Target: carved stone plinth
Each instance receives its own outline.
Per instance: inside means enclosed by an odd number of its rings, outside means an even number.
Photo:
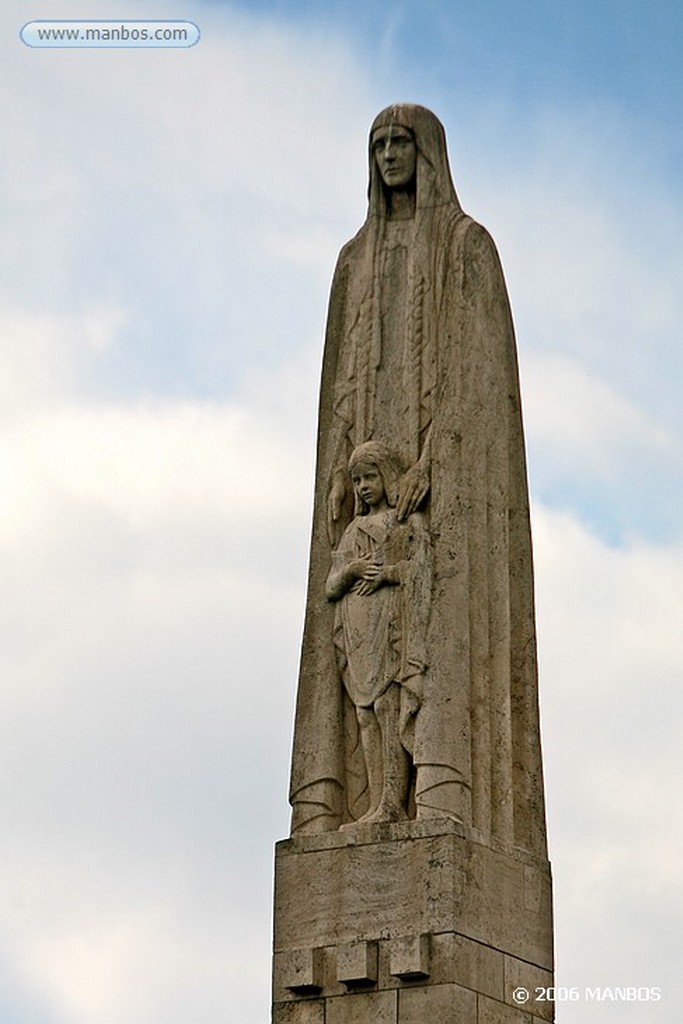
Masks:
[[[534,999],[535,991],[552,985],[552,931],[550,865],[536,861],[523,851],[499,852],[468,839],[459,824],[445,820],[357,826],[354,830],[293,838],[279,843],[276,852],[273,988],[273,1024],[536,1024],[553,1019],[552,1004]],[[529,991],[529,1001],[519,1004],[512,995],[522,987]]]

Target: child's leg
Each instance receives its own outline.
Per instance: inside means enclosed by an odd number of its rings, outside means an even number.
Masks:
[[[406,809],[409,783],[410,757],[401,742],[399,733],[400,715],[400,688],[398,684],[391,684],[385,692],[375,703],[375,709],[381,733],[383,762],[383,794],[377,811],[376,820],[404,820],[407,816]]]
[[[359,820],[363,820],[375,812],[382,798],[384,776],[382,746],[382,737],[377,717],[373,709],[357,707],[356,712],[359,725],[368,781],[369,794],[370,798],[368,812]]]

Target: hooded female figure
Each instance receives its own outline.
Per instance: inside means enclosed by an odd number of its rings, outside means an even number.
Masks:
[[[502,849],[517,846],[545,857],[545,830],[538,715],[532,567],[526,472],[514,334],[505,284],[495,247],[487,231],[462,212],[451,180],[443,128],[433,113],[417,105],[395,105],[379,113],[370,130],[368,214],[362,229],[340,252],[331,291],[321,386],[313,534],[292,763],[293,833],[326,831],[361,818],[368,810],[367,779],[352,705],[340,681],[335,655],[333,610],[324,594],[331,556],[353,515],[352,490],[347,470],[349,455],[361,443],[375,439],[398,451],[408,470],[399,489],[396,514],[401,521],[420,508],[431,537],[433,573],[425,647],[427,668],[414,727],[412,813],[418,819],[447,817],[461,821],[476,839]]]

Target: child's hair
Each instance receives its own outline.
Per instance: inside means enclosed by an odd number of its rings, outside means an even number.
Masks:
[[[348,465],[350,475],[359,464],[368,464],[376,466],[382,478],[387,502],[390,507],[395,507],[398,501],[398,490],[400,481],[404,471],[402,463],[397,453],[381,442],[377,441],[368,441],[355,448],[350,457]],[[356,493],[355,498],[355,515],[362,515],[367,514],[369,509]]]

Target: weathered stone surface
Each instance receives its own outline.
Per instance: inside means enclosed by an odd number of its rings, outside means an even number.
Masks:
[[[389,971],[392,976],[407,980],[429,977],[430,971],[430,934],[425,934],[410,936],[405,936],[392,940],[389,944]]]
[[[476,1024],[532,1024],[532,1015],[522,1008],[515,1007],[480,995],[478,999],[478,1015],[476,1019]]]
[[[376,942],[360,941],[343,944],[337,947],[336,956],[337,965],[336,976],[338,981],[349,987],[377,982],[377,946]]]
[[[397,1024],[397,992],[383,992],[381,993],[355,993],[340,997],[332,998],[327,1001],[325,1024],[373,1024]]]
[[[460,935],[450,936],[449,951],[452,958],[453,978],[459,984],[496,999],[504,1000],[505,991],[504,954],[498,950]]]
[[[388,839],[374,843],[350,844],[344,838],[334,847],[326,836],[319,850],[313,849],[313,837],[308,837],[307,853],[291,854],[279,847],[276,854],[275,911],[275,950],[403,936],[409,934],[451,931],[461,902],[468,847],[455,829],[445,822],[446,833],[439,832],[435,822],[431,827],[431,835],[425,835],[426,829],[420,827],[421,838],[399,841]]]
[[[344,831],[324,832],[310,835],[306,834],[299,834],[276,844],[277,855],[285,856],[321,850],[348,847],[358,847],[385,841],[411,840],[449,834],[465,837],[467,832],[461,823],[445,818],[437,820],[414,820],[391,823],[368,823],[356,825],[352,830]]]
[[[477,997],[474,992],[453,984],[445,984],[403,990],[399,991],[399,1024],[476,1024],[476,1003]]]
[[[554,1017],[554,1003],[543,998],[536,999],[536,993],[541,989],[545,991],[554,985],[552,972],[513,957],[506,954],[505,959],[505,1001],[515,1006],[515,1001],[512,995],[516,989],[523,988],[531,995],[526,1008],[537,1017],[546,1021],[552,1021]]]
[[[272,1024],[325,1024],[325,1006],[323,1000],[316,1000],[293,1003],[275,1003],[273,1007]]]
[[[470,844],[470,854],[463,892],[462,925],[456,930],[486,945],[508,952],[548,970],[553,970],[552,913],[552,897],[550,868],[547,862],[534,867],[535,897],[532,908],[528,909],[528,887],[524,885],[529,860],[523,852],[501,852],[476,844]]]
[[[283,963],[287,965],[289,950],[275,952],[273,958],[273,1001],[285,1003],[295,1001],[318,994],[326,996],[339,996],[344,994],[348,991],[348,987],[337,979],[337,959],[338,947],[334,945],[319,948],[316,952],[318,957],[315,974],[316,981],[320,981],[320,991],[302,989],[298,990],[284,986],[284,978],[288,976],[286,966],[283,971]]]
[[[283,987],[297,993],[312,993],[320,990],[323,986],[323,951],[318,948],[286,950],[278,956],[275,967],[277,987]]]
[[[356,842],[343,832],[278,844],[276,857],[274,946],[276,951],[416,935],[455,932],[483,944],[552,971],[552,929],[549,872],[537,872],[544,894],[533,911],[526,908],[524,879],[528,856],[522,853],[500,853],[464,838],[458,825],[446,821],[416,824],[417,838],[408,838],[409,824],[364,827],[362,841]],[[369,841],[374,828],[382,838],[375,842]],[[390,836],[394,829],[403,837],[399,842]]]

